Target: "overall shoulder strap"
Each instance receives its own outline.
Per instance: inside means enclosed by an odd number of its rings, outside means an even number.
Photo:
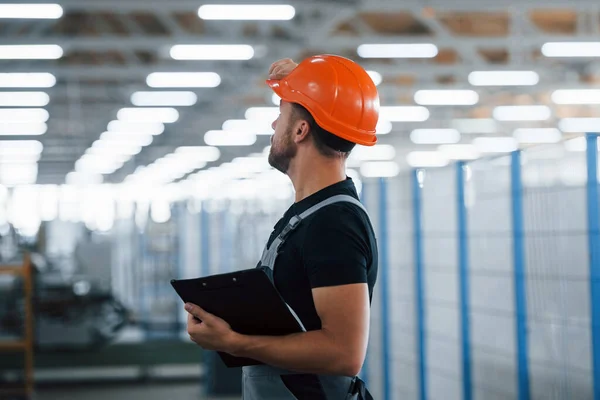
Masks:
[[[364,212],[368,214],[366,209],[360,201],[353,197],[349,195],[337,195],[326,199],[315,205],[311,207],[299,215],[299,219],[304,219],[322,208],[334,203],[343,202],[349,202],[354,204],[360,207]]]
[[[262,264],[273,266],[277,250],[283,243],[292,231],[295,230],[302,221],[319,210],[329,205],[340,202],[349,202],[358,206],[368,215],[367,210],[361,202],[355,198],[349,195],[336,195],[322,201],[309,208],[299,215],[294,215],[289,221],[280,234],[275,238],[270,247],[265,246],[262,258]]]
[[[280,245],[293,230],[305,219],[316,212],[325,207],[332,204],[342,202],[349,202],[358,206],[368,215],[366,208],[364,206],[360,201],[349,195],[335,195],[324,200],[314,205],[300,214],[301,215],[296,215],[291,218],[286,226],[282,231],[278,237],[280,240],[278,244]]]

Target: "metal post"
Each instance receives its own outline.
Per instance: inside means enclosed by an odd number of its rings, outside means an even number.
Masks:
[[[201,272],[202,276],[208,276],[210,273],[210,253],[209,230],[210,226],[209,222],[210,214],[206,210],[206,204],[202,204],[200,216],[201,220],[200,222],[201,224],[200,228],[201,232],[200,236],[201,242]]]
[[[421,190],[419,180],[419,171],[415,170],[412,176],[413,214],[414,228],[414,249],[415,271],[415,282],[416,310],[418,359],[419,373],[419,400],[428,400],[427,389],[426,360],[426,348],[424,322],[425,322],[424,297],[423,262],[422,232],[421,221]]]
[[[458,238],[459,272],[461,320],[462,350],[463,395],[464,400],[472,400],[472,386],[470,336],[469,295],[469,269],[467,213],[465,198],[465,173],[466,163],[461,161],[456,164],[457,174]]]
[[[521,168],[521,151],[514,151],[511,156],[511,187],[512,209],[513,237],[514,281],[515,292],[516,324],[517,361],[518,397],[519,400],[529,400],[530,394],[528,363],[527,320],[527,311],[525,277],[524,223],[523,218]]]
[[[387,198],[387,183],[384,178],[380,178],[379,183],[379,208],[380,254],[379,258],[381,286],[382,306],[381,310],[382,316],[382,334],[383,388],[383,399],[387,400],[391,399],[392,393],[390,374],[391,364],[390,366],[391,352],[389,329],[389,266],[388,243]]]
[[[219,259],[220,263],[220,272],[222,273],[231,272],[231,265],[230,261],[231,257],[231,241],[229,219],[230,221],[230,215],[226,208],[219,212],[220,221],[220,255]]]
[[[590,264],[590,291],[591,297],[590,301],[591,319],[590,323],[591,329],[592,351],[593,381],[593,400],[600,400],[600,223],[599,202],[598,179],[598,134],[588,134],[586,138],[587,142],[587,202],[588,232]]]
[[[210,219],[209,221],[210,215],[206,209],[206,202],[201,203],[200,222],[201,259],[201,275],[206,276],[210,275]],[[202,363],[205,369],[204,378],[202,384],[204,397],[212,394],[212,389],[214,385],[214,366],[215,356],[213,352],[203,351],[202,354]]]

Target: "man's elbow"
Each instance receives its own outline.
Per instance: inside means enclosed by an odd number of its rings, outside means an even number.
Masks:
[[[364,356],[361,354],[353,354],[347,351],[340,359],[341,363],[339,365],[339,374],[345,376],[357,376],[360,372],[362,368],[364,361]]]
[[[343,372],[343,376],[347,376],[352,377],[359,375],[360,372],[362,368],[362,364],[356,363],[352,364],[349,364]]]

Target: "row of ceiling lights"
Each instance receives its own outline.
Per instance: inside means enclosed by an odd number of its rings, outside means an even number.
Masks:
[[[208,5],[199,8],[199,17],[206,19],[293,19],[293,7],[268,5],[258,6]],[[254,49],[248,45],[174,45],[170,52],[172,58],[180,60],[217,59],[227,60],[248,59],[254,57]],[[211,72],[180,72],[176,73],[160,72],[150,74],[146,80],[148,86],[156,88],[179,87],[217,87],[221,82],[219,74]],[[362,44],[357,49],[358,55],[364,58],[398,57],[409,58],[432,58],[438,54],[437,47],[432,44]],[[539,76],[534,71],[475,71],[469,75],[469,82],[475,86],[502,86],[534,85],[539,82]],[[451,91],[416,91],[415,102],[422,105],[476,105],[480,97],[474,90]],[[61,58],[63,49],[56,45],[33,45],[29,46],[0,46],[0,58]],[[546,106],[530,106],[526,107],[499,107],[494,112],[494,118],[504,121],[547,120],[551,114]],[[542,53],[549,57],[569,57],[588,56],[599,53],[595,52],[597,43],[547,43],[542,48]],[[429,118],[429,111],[421,107],[389,107],[382,109],[382,115],[391,121],[423,121]],[[556,91],[552,97],[558,104],[600,104],[598,91],[589,90],[585,91]],[[236,142],[240,145],[249,145],[255,143],[247,133],[229,132],[228,138],[220,135],[227,130],[206,132],[205,141],[217,145],[229,145]],[[42,85],[53,86],[56,79],[49,74],[37,74],[4,74],[12,83],[7,86],[14,85],[17,78],[28,79],[27,87],[32,85],[31,77]],[[122,154],[100,170],[114,172],[113,167],[119,168],[127,157],[136,154],[137,149],[150,143],[147,131],[132,148],[132,154]],[[28,5],[20,11],[10,5],[4,5],[1,15],[19,19],[19,12],[32,16],[36,5]],[[57,5],[45,5],[38,9],[40,18],[45,11],[49,17],[59,15]],[[32,129],[24,134],[43,134],[46,129],[44,124],[28,125]],[[110,149],[109,145],[98,145],[104,143],[116,143],[109,140],[96,142],[96,149]],[[594,119],[567,122],[592,125]],[[109,123],[109,131],[103,134],[104,139],[116,137],[111,132]],[[381,81],[381,76],[376,71],[370,71],[375,80]],[[422,130],[421,135],[425,132],[440,134],[432,130]],[[133,105],[149,105],[142,102],[135,103],[132,98]],[[23,134],[25,126],[20,126],[19,134]],[[287,13],[288,17],[283,18],[279,13]],[[420,140],[432,142],[432,138]],[[174,108],[167,111],[178,113]]]

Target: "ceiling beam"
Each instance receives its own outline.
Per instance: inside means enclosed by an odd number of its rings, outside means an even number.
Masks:
[[[166,1],[160,0],[105,0],[101,1],[93,0],[61,0],[60,5],[66,10],[89,11],[125,12],[136,11],[142,12],[163,11],[170,11],[174,12],[183,11],[192,11],[196,12],[202,3],[195,0],[170,0]],[[256,4],[256,1],[250,0],[236,0],[234,4]],[[303,1],[304,4],[294,4],[295,8],[311,7],[310,1]],[[231,1],[223,0],[212,0],[210,4],[231,4]],[[260,2],[262,4],[281,4],[281,2],[276,0],[265,0]],[[20,3],[39,3],[39,0],[21,0]]]
[[[364,43],[375,44],[422,44],[431,43],[436,45],[441,48],[445,47],[450,48],[466,46],[478,47],[484,49],[494,48],[523,47],[538,48],[542,45],[548,42],[598,41],[598,37],[594,35],[539,35],[517,36],[495,37],[463,37],[459,36],[453,37],[422,37],[402,36],[380,35],[371,35],[359,37],[335,36],[327,39],[325,45],[331,50],[336,50],[352,48]]]
[[[424,4],[422,0],[404,0],[400,3],[396,0],[370,0],[362,2],[349,1],[345,4],[339,1],[315,0],[311,1],[288,1],[299,11],[326,6],[330,6],[338,8],[350,7],[365,10],[380,11],[384,12],[392,10],[421,10],[426,6],[438,10],[461,11],[505,11],[507,7],[514,6],[514,2],[506,0],[429,0]],[[200,5],[197,0],[171,0],[167,1],[159,0],[104,0],[100,2],[96,0],[61,0],[60,5],[67,10],[104,11],[114,12],[163,10],[172,11],[197,11]],[[527,9],[538,8],[584,8],[597,6],[597,0],[528,0],[519,2],[516,7]],[[256,0],[236,0],[235,4],[256,4]],[[231,0],[212,0],[211,4],[231,4]],[[276,0],[263,0],[260,4],[282,4]],[[21,0],[20,3],[39,3],[39,0]]]
[[[207,44],[213,45],[244,44],[251,45],[263,51],[268,50],[275,46],[280,47],[284,46],[291,49],[297,48],[299,45],[294,40],[270,38],[263,40],[240,38],[236,40],[225,39],[221,36],[213,36],[207,35],[197,36],[184,34],[182,35],[164,36],[134,35],[130,36],[104,35],[96,37],[88,36],[75,37],[56,35],[47,35],[40,37],[4,36],[2,40],[3,44],[22,45],[35,44],[39,45],[50,44],[59,44],[65,51],[74,50],[109,50],[130,49],[159,51],[169,50],[171,46],[178,44],[194,44],[198,45]]]
[[[155,72],[218,72],[224,81],[230,78],[229,68],[225,65],[212,68],[198,68],[198,64],[190,66],[183,63],[169,65],[161,64],[154,66],[67,66],[61,67],[21,66],[14,68],[14,72],[47,72],[54,74],[57,78],[74,79],[139,80],[145,80],[148,74]],[[397,65],[375,62],[369,60],[359,59],[358,61],[366,70],[374,70],[385,76],[410,75],[429,76],[434,75],[465,74],[474,70],[507,71],[518,69],[537,69],[539,65],[524,63],[517,63],[506,65],[495,65],[491,64],[475,67],[468,65],[460,64],[444,65],[432,64],[428,61],[399,61]],[[266,77],[267,72],[262,64],[252,67],[245,65],[243,69],[248,75],[242,78],[247,82],[251,82],[262,77]],[[8,68],[2,72],[13,72]],[[271,59],[265,64],[270,65]],[[207,89],[198,89],[202,91]],[[250,74],[258,74],[254,76]]]
[[[396,0],[369,0],[359,6],[360,11],[377,11],[382,12],[411,10],[420,12],[425,8],[430,8],[439,11],[478,12],[484,11],[497,12],[505,12],[509,7],[529,10],[538,8],[551,9],[549,8],[589,9],[597,6],[597,0],[531,0],[521,1],[517,3],[511,0],[429,0],[426,3],[421,0],[403,0],[401,3]]]
[[[177,35],[170,37],[161,37],[141,36],[125,37],[117,36],[83,37],[47,36],[34,39],[18,37],[2,40],[6,44],[18,45],[37,44],[58,44],[66,51],[71,49],[106,50],[133,49],[143,49],[156,51],[167,50],[175,44],[246,44],[254,46],[262,52],[280,52],[284,51],[291,54],[302,50],[303,44],[293,40],[269,38],[265,40],[257,40],[241,39],[234,42],[230,40],[225,40],[220,36],[209,37],[205,36],[199,37],[188,35]],[[538,47],[547,42],[582,41],[598,41],[598,36],[591,34],[567,35],[545,35],[535,34],[524,36],[518,35],[519,42],[515,42],[516,36],[512,35],[504,37],[465,37],[461,36],[429,37],[417,37],[406,35],[380,35],[372,34],[358,37],[344,36],[333,36],[324,41],[323,37],[315,35],[308,45],[316,46],[321,45],[329,49],[352,48],[364,43],[391,44],[414,43],[414,44],[433,43],[440,47],[449,47],[474,46],[484,48],[492,48],[512,46],[527,47]]]

